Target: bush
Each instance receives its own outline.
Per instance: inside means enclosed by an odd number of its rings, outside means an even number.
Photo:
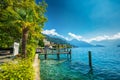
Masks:
[[[33,45],[29,44],[28,46],[27,44],[27,58],[31,59],[32,60],[33,60],[35,55],[36,49],[35,45]]]
[[[18,59],[20,60],[15,60],[8,63],[5,63],[0,66],[0,80],[33,80],[34,78],[34,71],[31,60],[29,59]]]

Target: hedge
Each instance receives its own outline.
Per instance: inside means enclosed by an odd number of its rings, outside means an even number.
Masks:
[[[34,80],[34,70],[32,65],[32,61],[29,59],[17,59],[8,63],[3,63],[5,64],[0,65],[0,80]]]

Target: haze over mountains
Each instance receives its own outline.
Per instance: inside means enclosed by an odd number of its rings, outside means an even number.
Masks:
[[[79,41],[74,39],[70,41],[67,42],[70,43],[70,44],[75,46],[78,47],[93,47],[93,45],[83,41]]]
[[[84,42],[86,41],[82,41],[74,40],[68,42],[70,43],[72,43],[70,44],[75,45],[79,47],[113,47],[111,46],[116,47],[120,45],[120,39],[115,39],[117,40],[107,40],[97,41],[93,41],[90,43]]]
[[[68,41],[63,38],[61,38],[57,36],[45,35],[47,40],[58,44],[69,44],[75,47],[104,47],[101,45],[93,45],[84,41],[79,41],[75,39],[74,39],[70,41]]]
[[[120,39],[115,39],[117,40],[106,40],[100,41],[96,41],[90,42],[93,44],[98,44],[106,46],[116,46],[120,45]]]
[[[63,43],[74,45],[72,46],[79,47],[102,47],[106,46],[104,47],[111,46],[115,46],[115,47],[119,45],[120,45],[120,39],[110,40],[94,41],[93,41],[89,43],[84,41],[81,41],[74,39],[70,41],[68,41],[63,38],[56,36],[46,35],[47,39],[50,39],[48,40],[52,41],[56,43],[60,43],[65,44]]]
[[[100,35],[92,37],[87,38],[87,37],[82,36],[78,34],[79,35],[69,32],[67,35],[67,36],[59,34],[56,30],[57,29],[52,29],[50,30],[44,30],[42,33],[46,35],[48,35],[55,38],[59,38],[65,41],[66,41],[71,44],[75,46],[82,47],[100,47],[107,46],[105,47],[110,46],[116,46],[120,45],[120,32],[110,35]]]

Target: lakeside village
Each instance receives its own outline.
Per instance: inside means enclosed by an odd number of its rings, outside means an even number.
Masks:
[[[39,55],[44,55],[44,59],[47,59],[47,55],[57,55],[57,59],[59,60],[60,58],[60,54],[67,54],[67,58],[70,58],[71,60],[71,50],[72,46],[69,44],[59,44],[49,41],[46,39],[43,40],[44,43],[44,47],[41,47],[36,49],[36,53],[39,53]]]
[[[51,54],[52,52],[53,54],[53,50],[56,50],[61,49],[62,50],[63,48],[64,51],[68,51],[69,48],[73,48],[72,47],[70,44],[66,44],[60,43],[62,44],[58,43],[52,42],[46,39],[43,40],[44,46],[45,47],[39,47],[36,49],[36,53],[46,53],[46,50],[52,50]],[[50,53],[49,51],[48,53]]]

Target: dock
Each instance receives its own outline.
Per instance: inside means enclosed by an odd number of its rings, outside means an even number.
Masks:
[[[71,49],[69,48],[56,49],[54,48],[55,49],[43,48],[37,48],[36,53],[38,53],[40,55],[44,55],[44,57],[45,61],[48,57],[48,55],[56,55],[56,56],[59,61],[60,57],[61,54],[66,54],[68,56],[65,58],[70,59],[71,59],[72,55],[71,57]]]

